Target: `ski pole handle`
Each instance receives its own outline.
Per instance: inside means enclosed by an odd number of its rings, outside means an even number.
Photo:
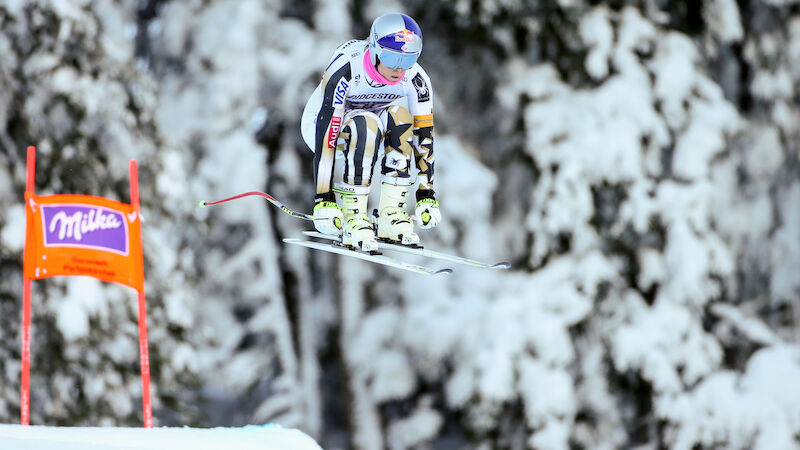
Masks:
[[[313,216],[291,210],[282,203],[270,195],[259,191],[250,191],[227,198],[212,202],[202,201],[199,202],[199,207],[203,208],[207,206],[211,206],[237,199],[248,196],[259,196],[264,198],[274,205],[281,209],[284,212],[294,217],[306,220],[313,221]]]

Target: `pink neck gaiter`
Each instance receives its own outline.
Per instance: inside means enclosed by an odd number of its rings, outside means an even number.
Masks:
[[[363,61],[363,65],[368,76],[374,81],[378,83],[390,85],[395,85],[401,82],[403,78],[401,78],[394,82],[387,79],[382,75],[378,71],[375,67],[371,62],[370,52],[367,50],[364,55]]]

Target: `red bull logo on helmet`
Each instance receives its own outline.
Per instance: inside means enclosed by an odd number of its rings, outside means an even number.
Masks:
[[[395,35],[395,42],[405,42],[407,43],[414,42],[417,36],[411,31],[407,29],[396,32]]]

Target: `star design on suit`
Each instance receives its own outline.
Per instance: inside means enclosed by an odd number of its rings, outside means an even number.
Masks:
[[[400,139],[413,124],[396,124],[396,123],[392,114],[388,114],[388,122],[387,126],[388,132],[386,137],[388,146],[394,149],[400,149],[402,143]]]

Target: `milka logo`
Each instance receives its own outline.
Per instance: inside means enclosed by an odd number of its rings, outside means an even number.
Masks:
[[[69,216],[64,211],[60,211],[53,216],[50,222],[48,232],[53,233],[58,227],[58,239],[62,240],[73,237],[76,241],[81,241],[84,234],[100,230],[116,229],[122,226],[122,222],[114,214],[104,214],[100,208],[90,210],[88,214],[81,212],[77,212]]]
[[[103,208],[75,204],[73,205],[42,205],[44,226],[44,243],[45,247],[54,246],[64,246],[99,249],[127,254],[128,250],[128,232],[125,220],[125,215],[121,212]]]

